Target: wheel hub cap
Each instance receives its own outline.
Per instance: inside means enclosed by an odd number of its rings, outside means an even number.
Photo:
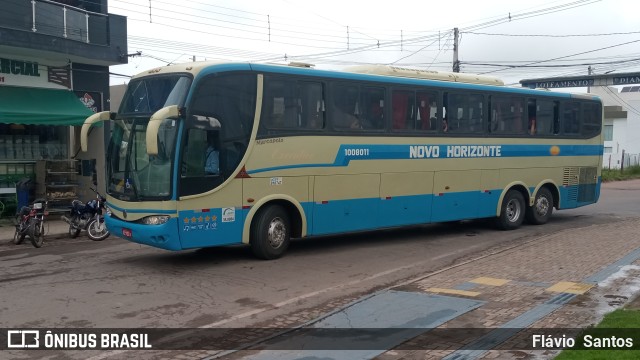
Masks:
[[[513,200],[512,200],[507,204],[506,211],[507,217],[510,222],[515,222],[520,216],[521,209],[517,201]]]
[[[536,204],[536,211],[539,215],[543,216],[547,214],[549,207],[549,202],[547,198],[542,197],[542,198],[537,199]]]
[[[279,218],[274,218],[269,225],[268,234],[268,238],[270,246],[275,249],[281,246],[285,239],[286,232],[286,228],[284,222]]]

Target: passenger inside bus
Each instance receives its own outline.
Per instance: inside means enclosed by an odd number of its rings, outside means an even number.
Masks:
[[[335,126],[339,128],[358,129],[362,129],[362,125],[359,119],[354,115],[336,105],[332,113],[333,115],[333,119]]]
[[[407,128],[406,122],[407,114],[407,110],[409,106],[409,98],[411,94],[406,91],[394,91],[392,95],[392,128],[401,130]]]
[[[536,133],[536,118],[533,116],[532,115],[529,119],[528,126],[528,133],[531,135],[535,135]]]
[[[322,129],[323,127],[322,120],[321,122],[319,114],[314,114],[316,115],[311,115],[307,121],[307,128],[312,129]]]
[[[345,114],[346,121],[349,123],[349,128],[352,129],[362,129],[362,126],[359,120],[356,116],[347,114]]]
[[[308,129],[324,129],[324,100],[315,100],[315,107],[312,107],[312,111],[308,114],[307,119],[306,125]],[[307,109],[311,108],[308,105]]]
[[[205,155],[205,175],[218,175],[220,172],[219,152],[218,147],[215,143],[215,132],[211,131],[207,131],[207,144],[208,144]]]

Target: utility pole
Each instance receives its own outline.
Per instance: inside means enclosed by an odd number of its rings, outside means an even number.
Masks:
[[[459,73],[460,71],[460,64],[458,58],[458,42],[459,32],[458,27],[454,28],[454,35],[453,56],[453,72]]]
[[[590,66],[588,66],[588,75],[592,75],[592,67]],[[587,93],[590,93],[590,86],[588,86]]]

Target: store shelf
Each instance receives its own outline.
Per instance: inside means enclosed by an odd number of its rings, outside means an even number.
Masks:
[[[77,199],[78,175],[79,164],[77,160],[70,159],[66,160],[41,160],[36,163],[36,171],[44,181],[41,183],[37,184],[37,192],[40,196],[44,196],[49,202],[48,207],[50,212],[61,212],[68,211],[73,200]]]
[[[79,184],[49,184],[48,183],[47,188],[51,189],[60,188],[64,188],[75,187],[79,186]]]

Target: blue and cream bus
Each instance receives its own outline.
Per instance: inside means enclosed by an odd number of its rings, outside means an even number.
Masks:
[[[248,243],[257,257],[271,259],[283,255],[291,239],[467,219],[494,218],[501,229],[516,229],[524,222],[546,224],[554,209],[571,209],[596,202],[599,196],[602,153],[602,102],[594,96],[507,87],[494,78],[382,66],[355,67],[347,71],[322,71],[301,63],[294,66],[241,63],[218,63],[204,62],[162,67],[137,75],[131,80],[118,113],[95,113],[84,124],[80,143],[85,147],[88,128],[99,121],[112,120],[112,133],[107,151],[106,188],[110,214],[105,221],[112,234],[143,244],[171,250],[178,250]],[[213,152],[215,171],[207,169]]]

